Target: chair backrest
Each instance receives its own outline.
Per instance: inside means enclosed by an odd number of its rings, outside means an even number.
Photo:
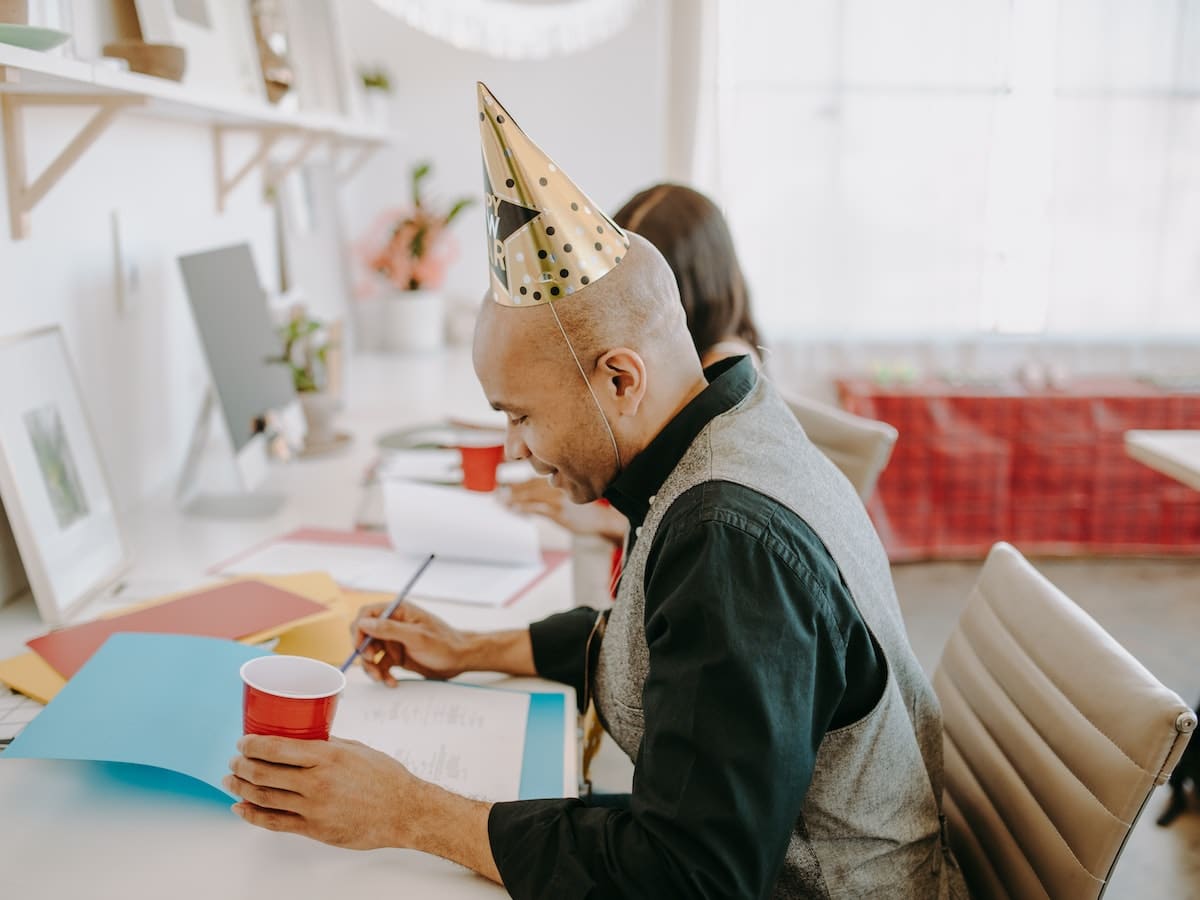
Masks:
[[[865,502],[874,490],[877,479],[889,461],[898,433],[894,427],[886,423],[856,415],[827,404],[785,393],[785,401],[811,440],[846,476]]]
[[[1095,898],[1101,896],[1126,838],[1154,787],[1167,780],[1196,725],[1196,715],[1075,604],[1031,566],[1011,545],[995,544],[934,675],[934,686],[942,704],[945,729],[945,809],[951,843],[974,898]]]

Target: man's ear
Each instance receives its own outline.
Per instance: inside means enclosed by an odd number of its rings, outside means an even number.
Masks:
[[[644,397],[647,387],[647,373],[644,360],[637,352],[627,348],[616,348],[601,355],[596,364],[596,372],[604,386],[604,391],[620,416],[636,416]]]

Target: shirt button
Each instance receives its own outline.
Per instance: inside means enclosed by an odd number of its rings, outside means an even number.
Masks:
[[[642,532],[642,528],[643,527],[639,526],[635,528],[635,537],[640,538]]]
[[[656,499],[656,495],[653,495],[649,497],[649,502],[648,500],[649,505],[653,505]]]

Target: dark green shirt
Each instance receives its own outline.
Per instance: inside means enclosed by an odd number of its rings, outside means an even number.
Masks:
[[[658,526],[645,568],[645,625],[650,661],[643,697],[645,732],[635,771],[632,795],[618,803],[554,799],[495,804],[489,819],[490,846],[507,890],[516,898],[604,898],[769,897],[811,780],[816,754],[826,732],[862,719],[882,695],[887,667],[821,539],[791,510],[747,487],[726,482],[709,482],[690,489],[673,503]],[[656,493],[707,422],[743,400],[759,376],[745,357],[706,369],[709,387],[685,407],[611,485],[605,496],[630,520],[633,541]],[[583,704],[587,643],[598,613],[577,608],[531,625],[534,662],[540,676],[573,685]]]

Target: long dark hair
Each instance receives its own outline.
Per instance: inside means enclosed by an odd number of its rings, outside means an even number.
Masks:
[[[761,342],[750,311],[750,299],[728,226],[718,207],[704,195],[685,186],[663,183],[643,190],[628,201],[613,218],[617,224],[646,238],[662,253],[675,275],[690,332],[698,352],[702,354],[723,339],[736,337],[757,348]]]

